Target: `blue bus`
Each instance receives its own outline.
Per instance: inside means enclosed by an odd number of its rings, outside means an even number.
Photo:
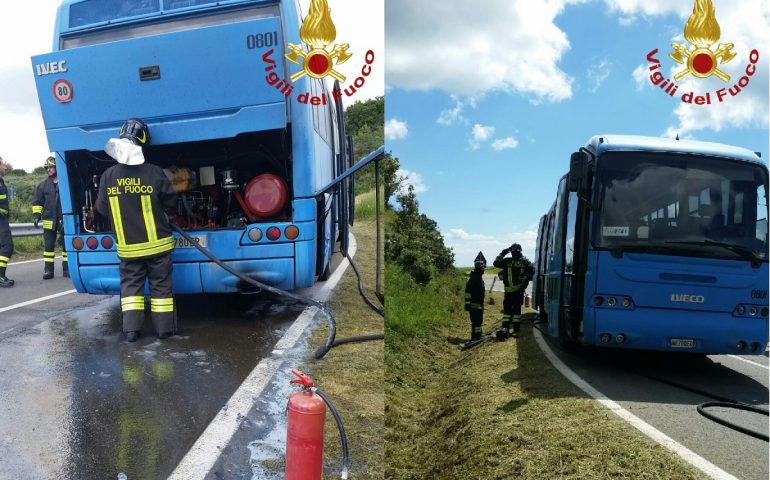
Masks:
[[[768,341],[768,170],[758,154],[742,148],[714,143],[633,136],[605,135],[593,137],[570,158],[570,171],[560,179],[554,204],[540,220],[536,252],[536,277],[533,283],[533,300],[542,317],[547,320],[547,334],[564,344],[581,344],[612,348],[698,352],[702,354],[763,354]]]
[[[301,45],[299,4],[294,0],[64,0],[57,11],[53,52],[31,57],[50,150],[56,152],[64,220],[65,246],[76,291],[98,294],[119,294],[118,257],[108,220],[93,210],[100,174],[115,162],[102,151],[108,139],[117,137],[122,122],[134,116],[148,123],[153,141],[144,150],[147,161],[163,167],[180,195],[179,202],[169,219],[234,269],[261,282],[287,290],[307,287],[328,275],[336,238],[347,241],[353,206],[353,179],[348,179],[327,192],[322,190],[352,163],[352,147],[344,129],[341,96],[334,96],[322,75],[306,75],[279,88],[269,79],[289,79],[288,44]],[[246,290],[245,283],[214,264],[181,237],[175,236],[173,289],[177,293],[226,293]],[[294,99],[300,92],[328,100],[319,105],[302,105]]]

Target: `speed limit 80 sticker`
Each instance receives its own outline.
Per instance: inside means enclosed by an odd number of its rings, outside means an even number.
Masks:
[[[53,94],[55,99],[60,103],[67,103],[71,101],[73,96],[73,88],[70,82],[63,79],[58,79],[53,85]]]

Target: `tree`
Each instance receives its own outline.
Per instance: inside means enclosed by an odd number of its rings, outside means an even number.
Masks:
[[[439,232],[437,223],[425,215],[419,212],[419,206],[413,186],[410,185],[406,193],[398,194],[396,199],[400,206],[392,227],[386,231],[385,259],[398,264],[419,284],[427,284],[437,272],[446,272],[453,268],[454,256],[452,249],[445,246],[443,237]]]

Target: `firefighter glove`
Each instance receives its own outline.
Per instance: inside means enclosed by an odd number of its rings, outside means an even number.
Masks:
[[[41,219],[41,215],[37,213],[35,214],[34,215],[34,227],[37,228],[41,228],[39,225],[39,223]]]

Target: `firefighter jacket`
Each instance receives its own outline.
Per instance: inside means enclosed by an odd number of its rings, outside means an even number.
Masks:
[[[465,311],[478,310],[483,310],[485,291],[485,287],[482,276],[482,272],[479,272],[475,271],[471,271],[470,276],[465,287]]]
[[[507,251],[503,251],[498,255],[493,263],[495,267],[502,269],[501,274],[501,278],[504,283],[504,289],[505,293],[522,293],[534,276],[534,268],[531,262],[526,258],[522,256],[517,258],[510,257],[504,258]]]
[[[53,230],[57,228],[58,223],[62,218],[62,214],[58,184],[53,182],[52,178],[48,177],[38,185],[32,205],[32,213],[41,215],[43,229],[49,230]]]
[[[120,164],[111,167],[102,174],[99,186],[96,208],[99,213],[110,218],[113,231],[116,237],[118,256],[124,260],[152,257],[169,252],[174,248],[174,241],[168,219],[163,209],[173,207],[176,203],[177,195],[163,171],[154,164],[143,163],[131,166]]]
[[[8,217],[10,209],[9,206],[8,191],[6,186],[2,177],[0,177],[0,217]]]

